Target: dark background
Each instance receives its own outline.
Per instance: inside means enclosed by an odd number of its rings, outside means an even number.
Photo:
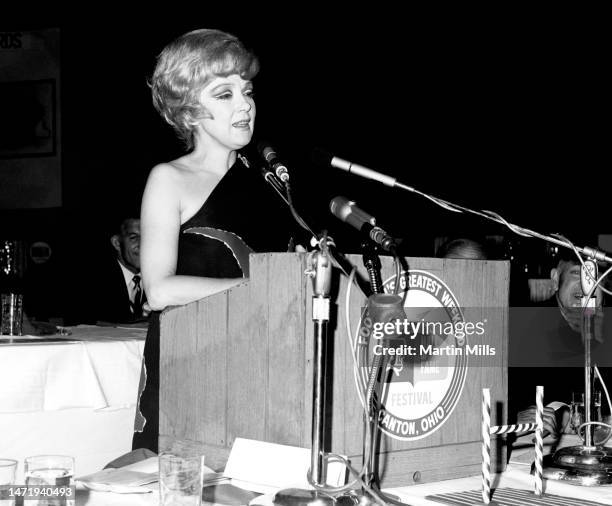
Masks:
[[[315,230],[329,229],[345,251],[358,249],[357,233],[328,213],[328,201],[338,194],[354,199],[394,236],[402,238],[405,255],[432,256],[435,236],[498,235],[513,237],[503,226],[465,215],[455,215],[418,196],[313,164],[310,157],[315,147],[398,178],[403,184],[468,207],[495,210],[511,222],[546,233],[561,232],[582,245],[596,245],[597,235],[612,232],[608,222],[609,120],[609,57],[601,30],[595,24],[597,13],[585,20],[571,11],[539,14],[528,12],[475,13],[442,11],[433,13],[350,11],[334,20],[295,7],[292,13],[249,14],[228,3],[221,14],[197,9],[166,16],[163,10],[142,18],[94,7],[89,11],[35,20],[30,17],[3,23],[2,30],[24,30],[51,27],[61,28],[61,71],[63,208],[47,210],[0,211],[3,236],[48,241],[54,248],[54,263],[35,283],[63,284],[66,270],[85,264],[92,268],[108,250],[108,241],[119,215],[137,214],[147,174],[154,164],[180,156],[183,147],[153,109],[146,82],[164,45],[184,32],[201,27],[215,27],[234,33],[258,54],[262,68],[255,80],[258,136],[271,141],[291,169],[296,205]],[[523,251],[538,252],[544,247],[533,239],[522,245]],[[508,256],[507,243],[495,255]]]

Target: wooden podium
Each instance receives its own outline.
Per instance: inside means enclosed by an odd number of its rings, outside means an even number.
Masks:
[[[177,439],[187,439],[198,442],[205,452],[208,466],[223,467],[235,437],[309,448],[311,444],[313,355],[312,282],[303,274],[308,267],[307,254],[269,253],[250,255],[250,279],[234,288],[187,305],[168,309],[161,315],[160,370],[160,449]],[[460,388],[453,386],[456,400],[443,422],[419,437],[398,438],[384,434],[381,439],[380,472],[383,487],[406,485],[478,474],[480,468],[481,388],[491,388],[493,425],[506,422],[509,263],[504,261],[461,260],[408,257],[406,261],[414,283],[408,290],[435,292],[435,280],[441,281],[438,297],[451,292],[467,320],[485,319],[488,343],[496,349],[496,366],[477,359],[465,368]],[[360,468],[363,439],[363,412],[355,386],[352,353],[346,336],[345,301],[347,278],[336,273],[335,289],[332,294],[332,318],[328,329],[329,352],[327,405],[328,441],[326,450],[349,456],[355,467]],[[356,331],[365,297],[353,286],[350,298],[351,327]],[[383,256],[382,281],[394,277],[393,259]],[[360,255],[352,255],[348,258],[365,274]],[[428,419],[434,424],[435,413]]]

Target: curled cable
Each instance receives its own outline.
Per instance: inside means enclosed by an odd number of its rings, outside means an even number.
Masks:
[[[580,433],[589,426],[602,426],[612,431],[612,425],[603,422],[593,421],[590,422],[586,422],[582,424],[577,428],[577,433],[584,441],[585,437]],[[612,435],[612,432],[609,432],[607,437],[603,441],[597,442],[597,446],[604,445],[609,440]]]
[[[351,483],[341,487],[321,486],[313,482],[310,470],[308,472],[308,481],[315,489],[327,494],[334,495],[352,490],[356,484],[360,484],[365,491],[369,494],[376,503],[382,506],[386,506],[388,503],[383,500],[379,491],[367,484],[363,477],[363,471],[357,471],[344,456],[333,453],[328,453],[322,457],[328,461],[340,461],[356,479]]]
[[[501,224],[507,227],[518,235],[525,237],[533,237],[548,241],[565,247],[569,247],[567,241],[561,240],[551,235],[545,235],[523,227],[510,223],[499,214],[491,211],[483,210],[479,211],[455,204],[450,202],[428,194],[406,185],[396,182],[394,186],[416,194],[425,198],[433,202],[444,209],[454,212],[474,214],[491,220]],[[584,253],[595,256],[597,260],[604,260],[608,262],[612,262],[612,258],[600,251],[593,250],[589,248],[582,248]]]
[[[612,417],[612,403],[610,397],[609,392],[596,364],[594,368],[596,374],[600,382],[605,394],[608,405],[608,407],[611,412]],[[608,424],[603,424],[608,427],[609,431],[608,437],[599,444],[605,445],[608,440],[612,437],[612,425]]]

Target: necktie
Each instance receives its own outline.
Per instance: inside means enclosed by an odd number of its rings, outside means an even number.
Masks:
[[[133,276],[132,280],[134,284],[134,298],[132,304],[132,310],[134,318],[138,318],[142,317],[143,294],[142,289],[140,283],[140,277],[138,274]]]

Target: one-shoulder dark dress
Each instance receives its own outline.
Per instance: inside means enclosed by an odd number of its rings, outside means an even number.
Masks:
[[[250,252],[287,251],[293,229],[288,211],[280,198],[264,180],[256,167],[250,166],[247,160],[239,154],[235,163],[224,176],[196,214],[180,227],[176,274],[216,278],[231,278],[248,277],[248,256]],[[151,314],[144,352],[144,361],[146,369],[146,383],[139,402],[140,413],[146,420],[142,432],[134,432],[133,449],[146,448],[158,452],[159,408],[159,365],[160,351],[159,311]]]

